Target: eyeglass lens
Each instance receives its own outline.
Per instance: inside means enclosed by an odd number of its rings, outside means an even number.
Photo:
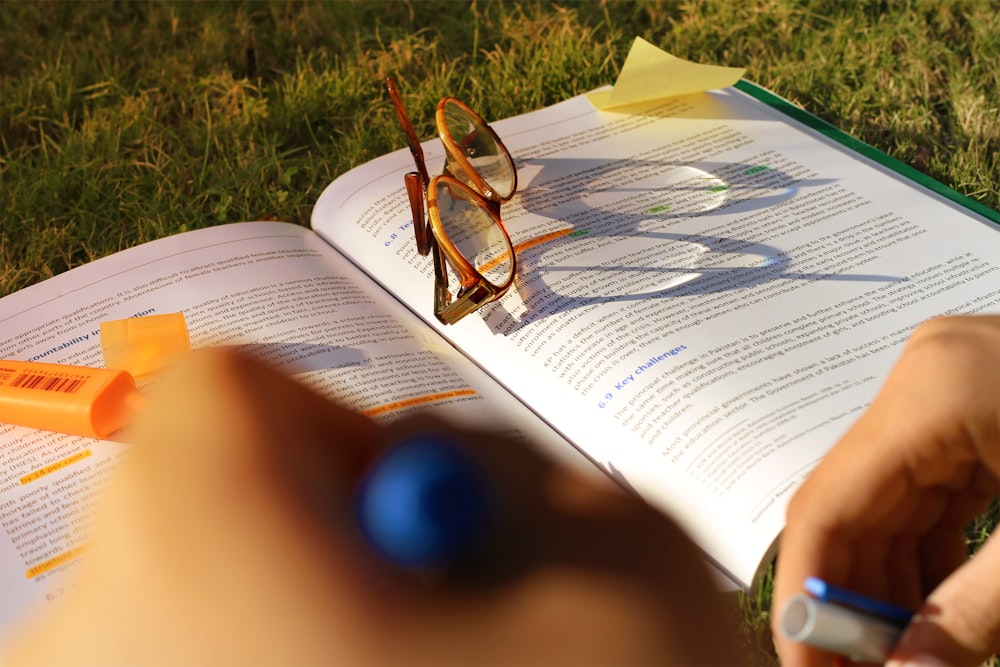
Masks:
[[[500,149],[492,135],[480,121],[472,116],[459,104],[449,100],[444,106],[444,122],[447,132],[475,169],[501,199],[507,199],[512,195],[515,184],[513,166]],[[454,175],[465,183],[468,179],[461,169],[456,169]]]
[[[448,239],[468,262],[477,269],[482,276],[495,285],[503,285],[509,280],[514,269],[512,250],[508,237],[492,215],[488,213],[481,202],[472,202],[465,190],[450,186],[446,183],[438,182],[436,189],[437,207],[443,229]]]

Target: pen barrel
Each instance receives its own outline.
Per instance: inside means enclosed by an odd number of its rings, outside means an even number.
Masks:
[[[823,602],[804,595],[796,595],[788,600],[781,611],[780,628],[783,635],[793,641],[800,642],[863,662],[881,663],[885,661],[902,632],[902,628],[892,622],[851,609]]]
[[[132,416],[132,399],[137,393],[134,380],[129,373],[115,370],[45,363],[2,360],[0,364],[0,421],[18,425],[88,437],[105,438],[126,425]]]

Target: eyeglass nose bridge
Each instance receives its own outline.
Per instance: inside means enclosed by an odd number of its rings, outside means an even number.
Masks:
[[[452,176],[477,192],[498,212],[501,204],[504,200],[483,174],[476,168],[455,158],[447,151],[443,173]]]
[[[447,150],[443,170],[443,174],[453,177],[479,193],[495,212],[499,213],[501,201],[499,196],[484,177],[473,167],[471,172],[466,166],[454,158]]]

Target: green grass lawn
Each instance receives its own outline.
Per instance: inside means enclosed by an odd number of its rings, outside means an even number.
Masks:
[[[998,188],[1000,19],[993,2],[690,1],[686,2],[362,2],[189,3],[5,2],[0,11],[0,296],[115,250],[185,229],[247,219],[276,218],[306,224],[313,201],[326,183],[352,166],[404,144],[378,80],[392,72],[399,77],[419,130],[430,137],[433,105],[445,93],[464,98],[489,119],[530,110],[614,80],[632,38],[638,34],[678,55],[699,62],[747,66],[749,77],[868,142],[994,208],[1000,205]]]
[[[523,112],[614,81],[632,39],[637,35],[691,61],[747,67],[747,77],[991,208],[1000,207],[1000,21],[993,0],[954,1],[714,0],[607,2],[382,2],[364,0],[320,3],[0,2],[0,296],[127,246],[185,230],[239,220],[277,219],[307,224],[313,203],[326,183],[353,166],[405,144],[379,81],[388,74],[396,74],[420,134],[431,137],[433,107],[442,95],[462,97],[489,120]],[[747,598],[745,626],[762,662],[767,661],[766,591]]]

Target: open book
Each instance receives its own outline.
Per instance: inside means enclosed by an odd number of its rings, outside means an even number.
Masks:
[[[413,165],[406,149],[375,159],[338,178],[320,195],[309,228],[269,221],[226,225],[166,237],[91,263],[0,299],[0,358],[100,366],[99,322],[139,315],[183,311],[195,346],[237,344],[379,420],[421,409],[529,438],[549,450],[602,470],[681,522],[718,568],[748,586],[773,554],[787,498],[870,400],[915,324],[937,314],[1000,310],[998,217],[936,184],[916,183],[862,144],[845,145],[822,123],[743,80],[736,87],[599,112],[583,96],[492,125],[515,157],[521,188],[501,212],[519,253],[517,283],[502,299],[448,327],[433,318],[431,260],[416,253],[403,176]],[[0,629],[29,608],[65,594],[66,574],[85,552],[89,510],[104,481],[128,452],[126,445],[0,425]],[[442,165],[442,147],[435,140],[424,145],[432,173]]]

